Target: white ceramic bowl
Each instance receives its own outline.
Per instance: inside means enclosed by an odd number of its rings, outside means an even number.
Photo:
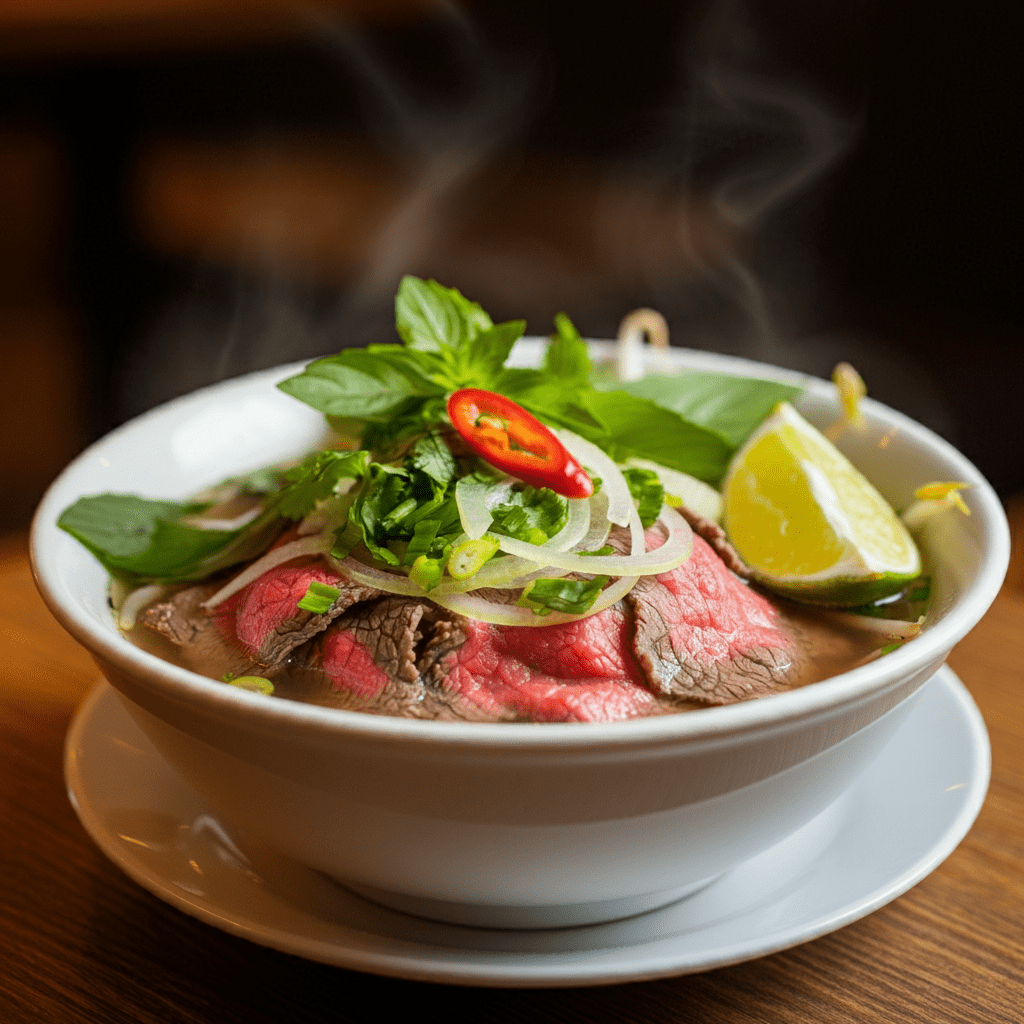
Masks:
[[[38,510],[32,532],[32,555],[39,588],[56,618],[87,648],[152,742],[225,819],[297,859],[384,903],[428,916],[467,923],[514,927],[554,926],[605,920],[665,904],[781,840],[827,808],[894,734],[910,709],[909,700],[989,607],[1002,581],[1009,555],[1008,527],[998,498],[971,463],[935,434],[875,401],[864,402],[868,430],[844,435],[839,445],[897,507],[907,504],[916,485],[931,480],[969,480],[971,517],[948,513],[931,521],[924,542],[934,580],[933,612],[920,636],[882,659],[822,682],[767,699],[673,716],[609,724],[471,724],[376,717],[268,698],[223,686],[145,653],[120,636],[107,606],[105,572],[84,548],[54,525],[61,511],[80,496],[111,490],[180,499],[230,475],[303,452],[322,437],[322,417],[273,387],[293,366],[228,381],[167,404],[118,429],[79,456],[53,484]],[[797,405],[812,422],[825,426],[839,415],[830,384],[759,364],[677,349],[666,356],[672,365],[770,377],[807,385]],[[540,342],[522,342],[513,357],[523,366],[539,358]],[[597,356],[611,357],[610,348],[597,344]]]

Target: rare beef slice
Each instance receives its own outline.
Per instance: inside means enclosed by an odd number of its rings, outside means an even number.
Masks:
[[[147,609],[141,618],[142,624],[156,631],[180,649],[183,661],[190,667],[207,675],[244,674],[258,670],[260,675],[272,675],[285,664],[291,652],[321,631],[353,604],[380,596],[380,591],[343,578],[320,563],[301,565],[287,564],[271,570],[209,612],[202,604],[219,588],[216,584],[189,587]],[[319,615],[298,608],[298,604],[313,580],[336,587],[341,592],[327,612]]]
[[[380,596],[380,591],[342,577],[319,562],[304,565],[286,564],[268,571],[243,590],[236,606],[235,633],[243,648],[255,662],[268,666],[280,665],[292,650],[322,631],[336,618],[353,605]],[[326,613],[318,615],[298,608],[298,603],[314,581],[334,587],[341,592]]]
[[[392,596],[359,605],[340,617],[310,649],[300,648],[295,657],[307,656],[307,664],[321,671],[331,685],[340,706],[382,714],[435,719],[488,720],[492,718],[457,693],[426,686],[420,667],[425,630],[429,633],[436,649],[442,637],[451,635],[452,626],[444,612],[432,603],[411,598]]]
[[[798,647],[769,601],[740,581],[701,537],[695,536],[692,557],[679,568],[655,577],[642,577],[624,600],[632,611],[635,627],[632,649],[654,693],[715,706],[780,692],[797,675]]]
[[[176,648],[184,665],[192,670],[217,678],[227,674],[240,675],[251,674],[254,664],[235,637],[235,613],[237,598],[231,598],[210,615],[201,605],[218,589],[219,585],[202,584],[180,590],[167,600],[153,604],[144,611],[139,619],[141,625],[153,630]]]
[[[622,607],[617,605],[588,618],[568,623],[534,627],[501,626],[459,617],[434,631],[420,664],[431,689],[458,698],[460,708],[469,705],[489,720],[582,721],[615,721],[646,715],[660,711],[630,651],[631,625]]]

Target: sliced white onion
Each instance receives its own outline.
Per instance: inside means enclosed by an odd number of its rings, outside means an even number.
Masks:
[[[366,565],[349,555],[340,560],[332,557],[327,553],[326,558],[328,564],[340,574],[356,582],[394,594],[418,597],[431,597],[416,583],[403,574],[390,572]]]
[[[473,540],[480,539],[490,527],[492,520],[491,506],[496,503],[496,497],[508,492],[504,489],[499,490],[496,496],[494,484],[468,478],[460,478],[456,485],[456,503],[459,510],[462,527],[469,539]],[[493,501],[488,501],[489,495]]]
[[[924,620],[924,616],[919,617],[916,621],[890,619],[847,612],[832,610],[828,616],[838,623],[862,630],[877,633],[892,639],[911,639],[919,634]]]
[[[607,492],[609,504],[607,515],[611,522],[620,526],[626,526],[629,521],[629,512],[633,507],[633,500],[627,484],[619,468],[612,459],[597,446],[570,431],[562,429],[556,432],[559,439],[570,453],[581,463],[593,470],[601,479],[601,488]]]
[[[429,595],[434,602],[450,611],[475,619],[499,625],[538,627],[574,621],[589,617],[606,609],[622,598],[637,582],[637,577],[623,577],[604,589],[587,612],[582,614],[573,614],[553,611],[547,615],[538,615],[530,609],[512,605],[505,605],[493,602],[474,593],[443,595],[436,596],[436,591]]]
[[[668,505],[663,505],[658,519],[668,530],[668,538],[662,546],[638,555],[583,556],[572,552],[547,552],[543,558],[552,565],[573,572],[621,576],[657,575],[676,568],[688,559],[692,550],[693,539],[692,530],[683,518]],[[498,539],[502,550],[523,557],[530,557],[529,549],[533,546],[517,540],[502,537]],[[636,510],[632,509],[633,516],[640,523]]]
[[[299,557],[314,555],[323,555],[330,551],[333,540],[333,533],[329,532],[289,542],[273,549],[255,561],[202,604],[205,609],[212,609],[271,569]]]
[[[637,582],[638,576],[623,576],[604,589],[587,612],[582,614],[573,614],[553,611],[547,615],[538,615],[532,609],[496,603],[474,593],[456,594],[439,594],[435,591],[431,593],[431,599],[440,606],[462,615],[498,625],[538,627],[574,621],[597,614],[619,601]],[[643,556],[645,548],[644,531],[637,511],[631,502],[630,507],[629,524],[631,535],[631,557]],[[592,573],[596,570],[592,564],[600,561],[603,556],[578,556],[589,565],[584,571]],[[542,573],[535,573],[533,578],[539,578]]]
[[[589,499],[590,509],[590,524],[587,534],[572,550],[577,551],[590,551],[599,550],[605,543],[611,531],[612,524],[608,516],[609,499],[603,488]]]
[[[179,521],[184,524],[200,530],[233,532],[247,525],[258,517],[263,510],[257,505],[231,518],[203,518],[202,516],[182,517]]]
[[[128,631],[134,628],[138,614],[149,604],[161,598],[171,591],[171,587],[159,584],[150,584],[139,588],[131,592],[121,603],[118,616],[118,625],[121,630]]]

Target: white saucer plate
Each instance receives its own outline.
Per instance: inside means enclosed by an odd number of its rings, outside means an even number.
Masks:
[[[845,795],[796,834],[722,876],[700,892],[666,907],[613,923],[544,931],[499,931],[451,925],[416,918],[377,906],[221,822],[150,744],[106,683],[96,688],[79,709],[67,738],[65,772],[70,798],[87,832],[111,860],[151,893],[200,920],[263,945],[328,964],[389,976],[466,985],[532,987],[608,984],[695,972],[752,959],[811,940],[859,919],[901,895],[935,869],[955,849],[979,813],[988,785],[991,754],[983,720],[964,686],[945,666],[912,699],[917,705],[886,748]]]

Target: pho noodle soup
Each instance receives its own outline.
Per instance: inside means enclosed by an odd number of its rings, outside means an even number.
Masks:
[[[612,721],[699,709],[777,694],[842,673],[912,640],[923,623],[930,589],[909,527],[958,503],[957,484],[922,484],[920,499],[899,517],[837,449],[789,405],[798,387],[704,372],[649,378],[628,385],[604,382],[569,319],[560,315],[540,368],[509,368],[504,362],[525,324],[497,324],[455,290],[407,276],[396,300],[401,344],[373,346],[316,361],[278,386],[325,414],[336,435],[331,445],[288,467],[271,467],[229,480],[185,503],[114,493],[81,498],[58,521],[93,552],[112,575],[111,602],[124,634],[146,651],[219,682],[281,697],[365,713],[469,721]],[[835,379],[850,421],[857,413],[850,370],[843,367]]]

